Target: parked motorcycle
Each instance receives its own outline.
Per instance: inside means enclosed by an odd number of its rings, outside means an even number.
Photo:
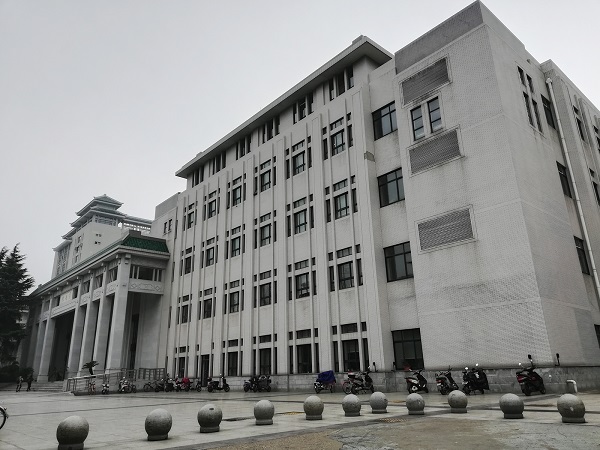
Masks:
[[[208,392],[212,392],[215,390],[224,390],[225,392],[229,392],[230,388],[226,381],[226,377],[220,377],[220,380],[213,381],[211,376],[207,380],[207,388]]]
[[[485,394],[485,390],[489,390],[489,386],[488,382],[487,377],[483,369],[482,370],[477,363],[474,368],[469,371],[467,366],[463,372],[463,385],[462,389],[465,394],[470,395],[471,392],[479,391],[481,394]]]
[[[244,383],[243,388],[244,392],[248,392],[253,389],[253,387],[256,382],[257,377],[255,375],[248,380],[245,380]]]
[[[187,377],[183,377],[181,381],[181,387],[184,391],[189,392],[191,388],[191,380]]]
[[[137,392],[137,388],[135,384],[123,377],[120,381],[119,384],[118,392],[121,393],[135,393]],[[104,389],[104,383],[103,385],[103,391]]]
[[[7,408],[2,406],[0,406],[0,430],[4,425],[9,416],[7,412]]]
[[[427,381],[421,373],[424,369],[413,370],[413,377],[405,377],[407,384],[407,389],[409,393],[416,393],[420,391],[424,391],[426,393],[430,392],[427,387]]]
[[[331,370],[320,373],[317,378],[317,379],[314,383],[314,388],[316,393],[319,394],[323,390],[328,389],[332,394],[336,383],[335,373]]]
[[[201,380],[199,377],[197,380],[196,378],[195,388],[197,392],[201,392],[202,388],[202,385]]]
[[[109,382],[103,382],[102,385],[101,394],[107,395],[108,393],[109,395],[109,389],[110,387]]]
[[[367,367],[366,371],[357,373],[349,374],[348,375],[352,383],[351,388],[351,393],[356,395],[360,391],[370,391],[372,394],[374,391],[373,379],[369,376],[370,371]]]
[[[517,381],[519,382],[522,391],[526,396],[530,396],[532,392],[539,392],[544,395],[546,391],[542,377],[538,373],[534,371],[535,367],[532,359],[530,359],[530,364],[531,364],[529,368],[523,368],[521,363],[519,363],[520,370],[516,372]]]
[[[167,378],[164,384],[164,390],[165,392],[169,392],[174,391],[175,387],[175,382],[172,378],[168,377]]]
[[[453,379],[451,374],[451,370],[450,366],[447,370],[440,371],[435,373],[436,378],[436,382],[438,390],[442,395],[446,395],[454,390],[458,390],[459,388],[457,384]]]
[[[149,381],[144,384],[143,388],[144,392],[149,392],[155,390],[157,387],[157,383],[159,383],[155,380],[153,381]],[[155,391],[158,392],[158,391],[159,390]]]
[[[176,377],[174,381],[174,390],[177,392],[179,392],[183,390],[183,385],[181,379],[180,381],[178,377]]]

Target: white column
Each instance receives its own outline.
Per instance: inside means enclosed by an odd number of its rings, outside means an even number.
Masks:
[[[128,286],[129,274],[129,258],[122,257],[118,267],[117,282],[117,287],[114,295],[114,299],[112,317],[112,324],[110,328],[110,337],[107,352],[106,369],[119,369],[125,366],[123,363],[123,351],[125,335],[127,312]]]
[[[82,346],[83,332],[86,313],[85,307],[80,306],[76,306],[71,337],[70,347],[68,353],[68,360],[67,364],[68,368],[68,372],[67,377],[71,377],[76,375],[80,368],[79,363],[81,354]]]
[[[86,307],[81,344],[81,349],[77,369],[79,377],[90,373],[86,370],[82,371],[82,366],[93,359],[94,342],[99,306],[99,302],[94,302],[90,299]]]
[[[39,382],[48,382],[48,374],[54,339],[55,324],[55,320],[49,317],[46,324],[45,334],[43,344],[40,360],[40,364],[37,378]]]
[[[46,321],[40,321],[38,325],[37,339],[36,339],[34,359],[33,363],[34,375],[35,376],[39,374],[40,363],[41,359],[41,355],[43,347],[44,337],[45,339]]]
[[[93,359],[98,362],[97,371],[105,370],[105,362],[107,347],[108,332],[110,320],[112,301],[111,299],[106,297],[107,272],[105,266],[103,274],[102,293],[100,299],[94,346]]]

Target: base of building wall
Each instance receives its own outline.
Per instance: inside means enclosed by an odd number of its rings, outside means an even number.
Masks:
[[[536,370],[543,378],[547,393],[563,394],[567,392],[567,380],[575,380],[579,391],[600,389],[600,366],[589,366],[587,367],[562,367],[536,368]],[[271,375],[271,386],[273,391],[312,391],[318,374],[295,374],[291,375]],[[504,393],[522,393],[516,378],[516,372],[520,369],[487,369],[486,372],[491,392]],[[412,372],[396,371],[394,372],[372,372],[370,375],[374,381],[375,389],[384,392],[392,392],[407,391],[405,377],[412,376]],[[244,381],[250,379],[249,375],[244,377],[225,377],[232,390],[242,390]],[[427,379],[430,391],[436,391],[435,371],[423,371],[422,375]],[[336,373],[336,379],[337,383],[334,392],[341,392],[341,387],[346,373]],[[452,374],[457,384],[462,387],[462,371],[453,371]]]

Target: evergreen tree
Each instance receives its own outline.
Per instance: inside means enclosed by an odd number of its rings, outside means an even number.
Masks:
[[[34,284],[34,280],[29,275],[23,263],[25,257],[20,255],[18,244],[10,251],[5,247],[0,250],[0,365],[14,362],[16,353],[20,342],[26,335],[25,324],[21,323],[21,316],[28,306],[25,295]]]

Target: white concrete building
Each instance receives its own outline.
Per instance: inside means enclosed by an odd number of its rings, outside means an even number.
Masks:
[[[393,55],[364,36],[184,166],[176,174],[187,180],[186,189],[158,206],[150,235],[166,240],[171,259],[153,309],[160,337],[141,364],[155,363],[173,373],[205,377],[222,373],[231,377],[262,373],[293,375],[333,369],[340,372],[375,365],[380,372],[405,367],[459,367],[476,362],[491,368],[509,367],[531,354],[538,364],[572,366],[600,366],[599,327],[599,284],[594,255],[600,254],[600,154],[600,112],[550,60],[539,64],[523,45],[484,5],[477,1]],[[108,357],[105,368],[128,364],[123,353]],[[168,267],[158,251],[154,267]],[[126,261],[127,253],[118,251],[114,261]],[[42,313],[38,327],[51,323]],[[47,354],[36,349],[34,361]],[[36,347],[49,345],[39,336]],[[137,335],[146,337],[140,321]],[[69,356],[80,351],[72,345]]]

